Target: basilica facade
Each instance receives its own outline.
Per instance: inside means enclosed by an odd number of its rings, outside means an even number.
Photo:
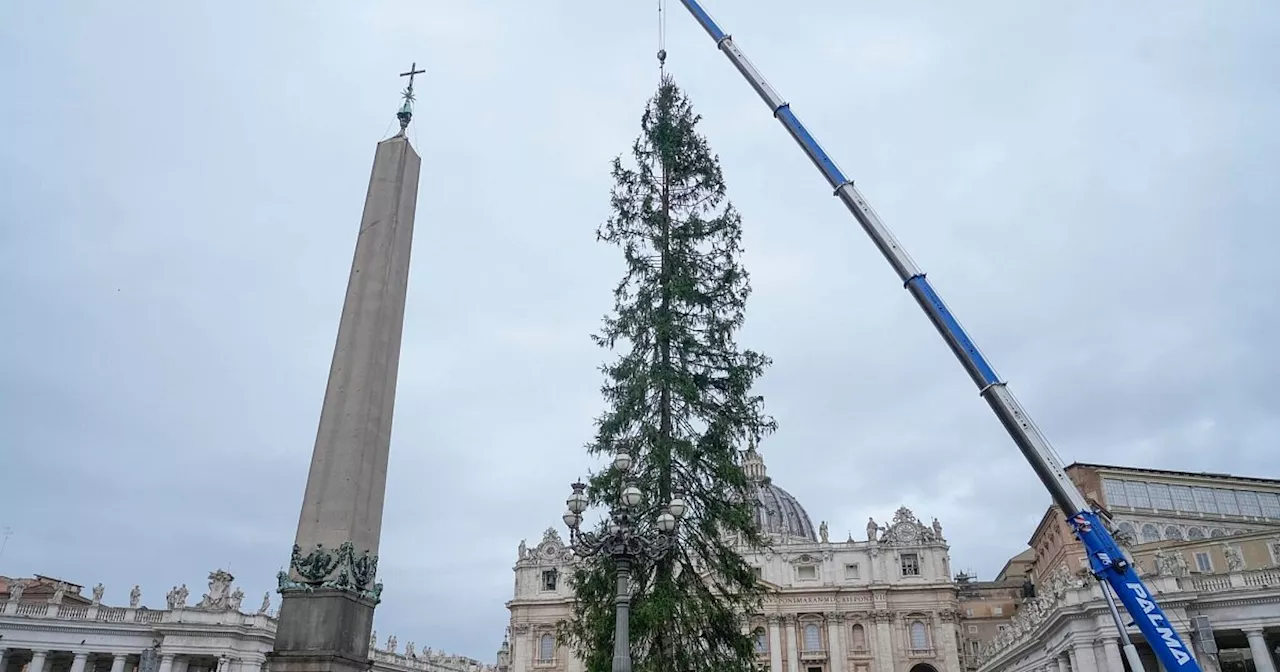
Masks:
[[[926,525],[904,506],[884,525],[868,520],[863,539],[831,540],[825,521],[816,527],[797,499],[769,479],[762,457],[753,448],[744,455],[744,468],[755,487],[757,523],[772,543],[767,548],[741,550],[767,592],[759,612],[748,615],[748,627],[754,638],[759,669],[774,672],[958,672],[958,597],[951,573],[948,547],[937,519]],[[498,670],[505,672],[580,672],[584,667],[569,648],[556,642],[557,625],[573,616],[573,590],[568,581],[576,557],[554,528],[548,528],[537,545],[529,549],[522,541],[515,566],[515,592],[509,604],[510,631],[499,655]]]

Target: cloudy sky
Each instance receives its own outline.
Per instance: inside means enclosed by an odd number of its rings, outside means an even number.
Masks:
[[[487,2],[27,2],[0,8],[0,343],[0,422],[4,462],[0,525],[12,527],[0,575],[57,575],[87,586],[105,582],[108,602],[123,603],[135,582],[153,607],[178,582],[201,594],[209,570],[229,568],[255,605],[289,557],[374,144],[389,134],[408,63],[426,66],[412,138],[424,158],[386,507],[381,572],[388,589],[375,623],[381,634],[491,661],[502,636],[517,544],[558,523],[568,483],[591,465],[580,446],[591,437],[604,354],[590,343],[622,264],[593,234],[608,212],[608,161],[627,148],[657,81],[655,3],[491,0]],[[836,2],[708,2],[708,6],[861,187],[1067,459],[1280,477],[1277,465],[1277,269],[1280,7],[1264,0],[1211,3]],[[762,448],[772,476],[840,537],[904,505],[943,522],[956,566],[989,578],[1023,546],[1049,499],[937,335],[812,166],[677,2],[668,18],[668,65],[699,109],[746,227],[746,262],[756,286],[742,342],[775,358],[760,386],[781,428]]]

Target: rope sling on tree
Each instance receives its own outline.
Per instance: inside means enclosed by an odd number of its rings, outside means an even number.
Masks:
[[[660,78],[664,73],[664,66],[667,53],[665,49],[665,0],[657,0],[658,18],[658,46],[657,57],[659,62]]]

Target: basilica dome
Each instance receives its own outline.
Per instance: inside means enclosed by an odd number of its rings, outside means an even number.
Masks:
[[[756,495],[755,517],[760,530],[765,535],[785,540],[814,542],[818,540],[809,515],[796,499],[790,493],[775,484],[768,478],[764,462],[753,445],[743,457],[743,467],[747,477],[755,485]]]

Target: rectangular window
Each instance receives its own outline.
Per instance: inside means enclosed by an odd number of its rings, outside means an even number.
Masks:
[[[1280,518],[1280,498],[1274,493],[1260,493],[1258,494],[1262,516],[1268,518]]]
[[[1242,515],[1256,517],[1261,517],[1262,514],[1257,493],[1249,491],[1237,491],[1236,495],[1240,510]]]
[[[1214,495],[1213,490],[1206,488],[1194,488],[1193,491],[1196,505],[1199,511],[1203,513],[1217,514],[1219,512]]]
[[[1126,493],[1131,507],[1140,508],[1151,508],[1151,503],[1145,483],[1139,482],[1129,481],[1125,483]]]
[[[1215,496],[1219,512],[1226,515],[1240,515],[1240,510],[1236,500],[1235,493],[1233,490],[1225,489],[1216,489]]]
[[[797,568],[797,575],[800,580],[817,580],[817,566],[807,565],[805,566],[801,566]]]
[[[918,555],[914,553],[905,553],[901,555],[901,572],[903,576],[920,576],[920,568]]]
[[[967,626],[967,630],[969,634],[976,634],[978,631],[978,625],[971,624]]]
[[[556,570],[547,570],[542,572],[542,591],[555,591],[557,587],[557,574]]]
[[[762,579],[762,568],[757,566],[752,566],[752,572],[754,576],[757,580]]]
[[[1129,505],[1123,482],[1115,479],[1104,479],[1103,483],[1104,487],[1104,494],[1107,506],[1127,506]]]
[[[971,608],[967,608],[965,609],[966,617],[972,618],[974,615],[973,609]],[[970,626],[973,627],[977,627],[975,626]]]
[[[845,564],[845,579],[859,579],[859,565],[855,563],[853,564]]]
[[[1000,606],[994,606],[990,609],[993,616],[1003,616],[1003,608]]]
[[[1192,492],[1190,487],[1175,485],[1170,487],[1176,510],[1190,512],[1198,512]]]
[[[1174,508],[1169,486],[1165,484],[1153,483],[1148,483],[1148,490],[1153,508],[1164,510],[1173,510]]]
[[[1195,552],[1195,558],[1197,567],[1200,572],[1209,573],[1213,571],[1211,559],[1207,552]]]

